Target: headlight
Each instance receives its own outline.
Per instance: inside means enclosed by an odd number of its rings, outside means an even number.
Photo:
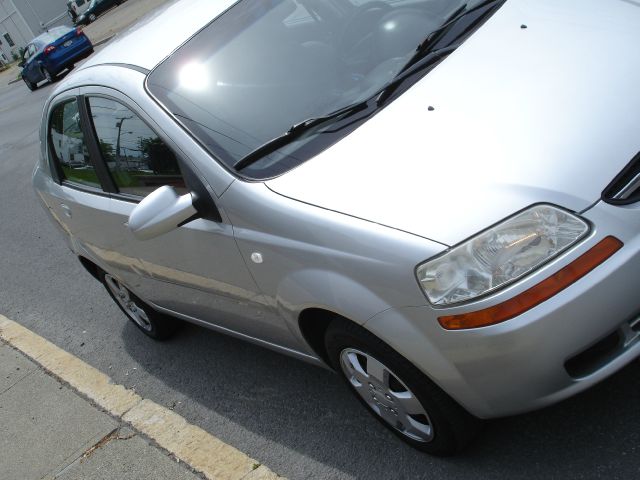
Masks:
[[[577,242],[587,234],[589,230],[587,223],[571,213],[549,205],[536,205],[498,224],[455,247],[440,256],[426,262],[417,268],[417,277],[430,302],[437,306],[447,306],[471,300],[512,283],[561,253]]]

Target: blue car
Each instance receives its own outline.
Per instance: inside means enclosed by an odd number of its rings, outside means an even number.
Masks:
[[[33,91],[37,88],[38,81],[46,80],[51,83],[63,70],[73,67],[75,63],[93,52],[93,45],[80,28],[76,29],[64,26],[53,28],[37,37],[29,43],[25,49],[20,65],[22,69],[21,75],[28,88]]]

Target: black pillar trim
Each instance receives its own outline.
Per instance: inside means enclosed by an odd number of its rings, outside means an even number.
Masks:
[[[81,94],[78,98],[78,102],[81,119],[81,126],[85,139],[85,143],[89,152],[90,161],[95,170],[104,191],[108,193],[117,193],[118,190],[108,169],[99,146],[92,119],[90,113],[88,103],[88,98]]]

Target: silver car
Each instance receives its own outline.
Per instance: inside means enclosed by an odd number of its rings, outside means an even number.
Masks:
[[[183,320],[239,337],[307,361],[335,369],[374,416],[409,444],[431,454],[450,454],[462,448],[478,430],[481,420],[542,408],[584,390],[622,368],[640,354],[640,202],[640,60],[640,10],[638,2],[617,0],[185,0],[173,3],[109,45],[60,83],[46,103],[41,131],[41,157],[32,179],[38,196],[78,258],[142,332],[158,340],[169,336]]]

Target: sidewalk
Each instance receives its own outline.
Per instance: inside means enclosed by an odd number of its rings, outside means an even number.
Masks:
[[[173,0],[128,0],[119,6],[112,9],[105,14],[101,16],[94,22],[83,28],[85,33],[95,46],[101,44],[110,39],[115,35],[137,22],[144,16],[153,10]]]
[[[186,465],[155,446],[122,422],[101,411],[69,388],[50,376],[40,367],[6,344],[0,342],[0,424],[2,428],[0,436],[0,477],[4,480],[56,479],[67,480],[85,479],[100,480],[105,479],[194,480],[202,477],[191,472]]]
[[[208,480],[274,480],[281,478],[267,467],[167,408],[141,396],[133,390],[114,383],[107,375],[24,327],[0,314],[0,443],[0,480],[61,479],[154,479],[195,479],[193,472]]]

